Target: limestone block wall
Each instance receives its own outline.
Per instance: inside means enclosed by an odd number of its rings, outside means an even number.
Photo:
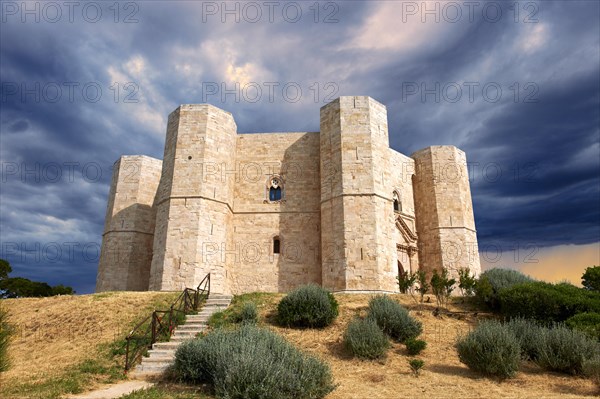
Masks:
[[[319,148],[319,133],[262,133],[258,134],[241,134],[237,136],[236,165],[228,172],[228,177],[235,180],[233,208],[233,243],[223,251],[227,262],[231,289],[233,293],[256,291],[284,292],[306,283],[321,283],[320,243]],[[283,182],[283,201],[273,202],[268,200],[268,183],[271,176],[279,176]],[[280,254],[273,253],[273,240],[277,236],[280,240]]]
[[[223,181],[221,176],[213,172],[217,165],[232,164],[235,158],[236,125],[231,114],[210,105],[182,105],[169,116],[161,181],[156,200],[157,215],[150,283],[150,290],[177,290],[187,287],[195,287],[207,273],[211,272],[211,289],[215,292],[228,292],[225,263],[221,258],[207,256],[215,244],[231,241],[229,225],[232,219],[232,204],[233,182]]]
[[[325,287],[334,290],[396,290],[395,278],[397,271],[393,264],[392,246],[394,226],[388,222],[392,219],[391,195],[385,176],[390,167],[387,116],[385,106],[368,97],[342,97],[321,108],[321,164],[321,183],[322,267],[322,280]]]
[[[419,235],[419,259],[421,267],[429,272],[436,268],[446,268],[455,275],[458,268],[469,268],[474,274],[479,274],[481,269],[480,265],[469,180],[465,153],[454,146],[432,146],[419,151],[412,155],[416,163],[416,171],[414,183],[417,224]]]
[[[412,233],[418,235],[416,226],[415,205],[412,180],[415,173],[415,163],[413,159],[390,148],[390,167],[386,175],[386,180],[391,191],[389,195],[393,197],[393,191],[398,193],[401,208],[399,212],[393,212],[389,223],[395,226],[398,217],[402,218]],[[418,252],[411,252],[396,248],[392,248],[393,262],[397,269],[399,260],[405,272],[418,270],[419,266],[418,257]],[[418,242],[406,238],[399,228],[396,227],[393,231],[393,245],[399,244],[405,246],[418,248]],[[393,210],[393,198],[390,206]]]
[[[106,215],[98,272],[96,292],[119,290],[142,291],[148,289],[155,222],[155,212],[152,206],[159,182],[162,164],[160,160],[144,156],[123,156],[114,165]]]

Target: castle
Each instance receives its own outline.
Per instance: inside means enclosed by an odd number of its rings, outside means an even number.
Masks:
[[[387,112],[385,106],[369,97],[339,97],[320,109],[320,132],[239,134],[232,114],[211,105],[182,105],[169,115],[163,160],[142,156],[123,156],[115,163],[108,201],[97,279],[97,291],[122,290],[177,290],[196,286],[210,271],[212,292],[235,293],[255,291],[286,292],[301,284],[315,283],[333,291],[398,291],[396,277],[403,272],[444,268],[455,274],[459,268],[469,268],[475,275],[481,272],[465,153],[453,146],[432,146],[416,152],[409,157],[389,148]]]

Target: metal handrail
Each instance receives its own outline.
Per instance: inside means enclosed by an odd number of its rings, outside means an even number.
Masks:
[[[151,314],[136,325],[126,337],[125,371],[129,370],[143,354],[145,350],[150,348],[158,340],[161,335],[166,335],[171,336],[176,326],[176,314],[186,314],[198,311],[200,307],[207,299],[210,293],[210,273],[208,273],[199,284],[196,289],[186,287],[172,304],[168,310],[154,310]],[[137,341],[133,338],[137,338],[138,345],[132,349],[132,346]],[[144,330],[140,336],[135,335],[142,330]],[[164,318],[168,315],[167,323],[166,324]],[[142,328],[148,324],[145,330]]]

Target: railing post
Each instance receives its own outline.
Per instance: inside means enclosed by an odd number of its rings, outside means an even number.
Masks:
[[[126,337],[126,352],[125,367],[125,371],[128,371],[129,369],[129,354],[130,340],[130,336]]]
[[[152,333],[151,342],[153,345],[156,341],[156,311],[154,311],[152,315],[152,320],[151,325]]]

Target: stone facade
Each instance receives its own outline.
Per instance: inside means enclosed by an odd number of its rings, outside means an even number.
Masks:
[[[97,281],[97,291],[118,290],[177,290],[194,286],[210,271],[212,292],[237,293],[256,291],[286,292],[301,284],[316,283],[334,291],[397,291],[396,278],[400,272],[445,268],[454,273],[460,268],[468,268],[475,274],[481,272],[465,153],[452,146],[428,147],[408,157],[389,148],[386,107],[369,97],[342,97],[321,108],[320,132],[238,134],[232,114],[210,105],[182,105],[169,116],[163,161],[143,156],[123,156],[115,165],[110,192]]]

